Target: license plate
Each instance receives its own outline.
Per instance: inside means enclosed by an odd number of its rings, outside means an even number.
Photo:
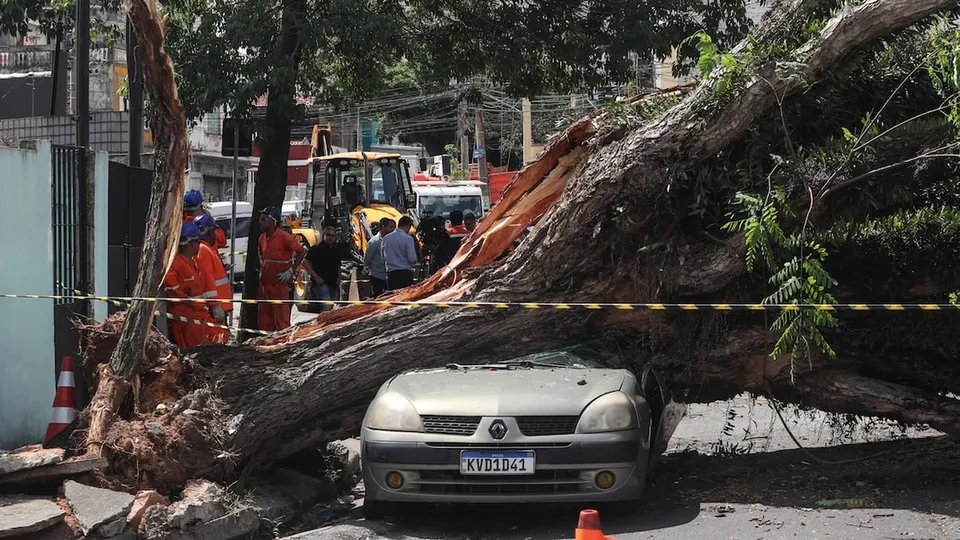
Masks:
[[[535,451],[495,452],[461,451],[460,462],[460,474],[465,475],[533,475],[535,468]]]

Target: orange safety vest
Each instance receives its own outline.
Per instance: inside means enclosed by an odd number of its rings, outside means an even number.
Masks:
[[[194,261],[178,253],[163,280],[164,289],[167,298],[203,298],[205,293],[203,279]],[[204,343],[217,341],[212,328],[192,322],[179,321],[174,319],[168,322],[174,340],[180,348],[191,348]],[[213,323],[213,320],[204,302],[170,302],[167,308],[170,314],[188,318],[197,321]]]
[[[469,230],[467,229],[465,225],[461,224],[456,226],[451,227],[448,231],[449,236],[452,238],[464,238],[470,234]]]
[[[196,258],[197,265],[206,284],[204,295],[208,298],[215,298],[223,300],[221,306],[224,311],[233,311],[232,291],[228,277],[218,254],[209,246],[205,242],[201,242],[199,252]]]
[[[258,252],[261,266],[260,279],[260,284],[268,286],[281,284],[276,275],[293,267],[294,255],[305,252],[305,247],[291,234],[278,228],[273,235],[268,238],[266,233],[261,233],[258,243]]]
[[[164,278],[163,283],[167,298],[193,298],[200,299],[204,298],[205,289],[203,279],[195,262],[178,253]],[[188,317],[195,317],[207,320],[208,311],[204,302],[174,302],[169,305],[169,312]]]

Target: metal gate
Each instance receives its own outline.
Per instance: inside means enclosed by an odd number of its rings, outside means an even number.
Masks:
[[[73,295],[75,290],[91,293],[87,270],[88,266],[87,253],[88,242],[85,235],[91,229],[85,225],[89,224],[88,202],[85,187],[86,153],[81,147],[52,145],[52,187],[53,283],[55,294]],[[76,356],[79,345],[79,336],[74,326],[74,319],[85,314],[85,301],[74,299],[55,300],[54,309],[54,344],[55,352],[54,375],[59,376],[60,360],[65,356]],[[86,385],[79,379],[76,385],[78,405],[86,404]],[[78,379],[82,373],[74,372]]]
[[[82,237],[82,220],[86,217],[82,211],[86,204],[86,198],[83,193],[82,182],[83,150],[78,147],[53,145],[52,150],[52,224],[54,259],[54,291],[64,291],[64,287],[85,290],[87,281],[84,277],[86,266]],[[55,301],[61,305],[75,302],[68,299]]]

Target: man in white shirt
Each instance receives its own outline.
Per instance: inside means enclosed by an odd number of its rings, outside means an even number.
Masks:
[[[413,270],[418,261],[414,239],[409,233],[413,223],[412,219],[408,216],[402,216],[399,221],[397,231],[382,238],[380,242],[385,267],[387,274],[387,290],[395,290],[404,288],[413,284]]]

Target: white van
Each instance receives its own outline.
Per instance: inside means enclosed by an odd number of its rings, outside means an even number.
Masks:
[[[450,211],[459,210],[463,213],[473,213],[478,220],[484,213],[485,207],[482,198],[482,192],[479,186],[464,182],[413,182],[414,191],[417,195],[417,211],[420,218],[431,216],[442,216],[449,221]]]
[[[253,207],[251,203],[237,201],[236,206],[236,253],[234,257],[234,278],[238,281],[243,279],[248,241],[248,237],[253,216]],[[232,201],[225,201],[209,203],[209,212],[219,227],[223,229],[227,239],[227,246],[219,250],[225,265],[230,265],[231,240],[234,235],[231,229]],[[230,268],[226,268],[229,277]]]

